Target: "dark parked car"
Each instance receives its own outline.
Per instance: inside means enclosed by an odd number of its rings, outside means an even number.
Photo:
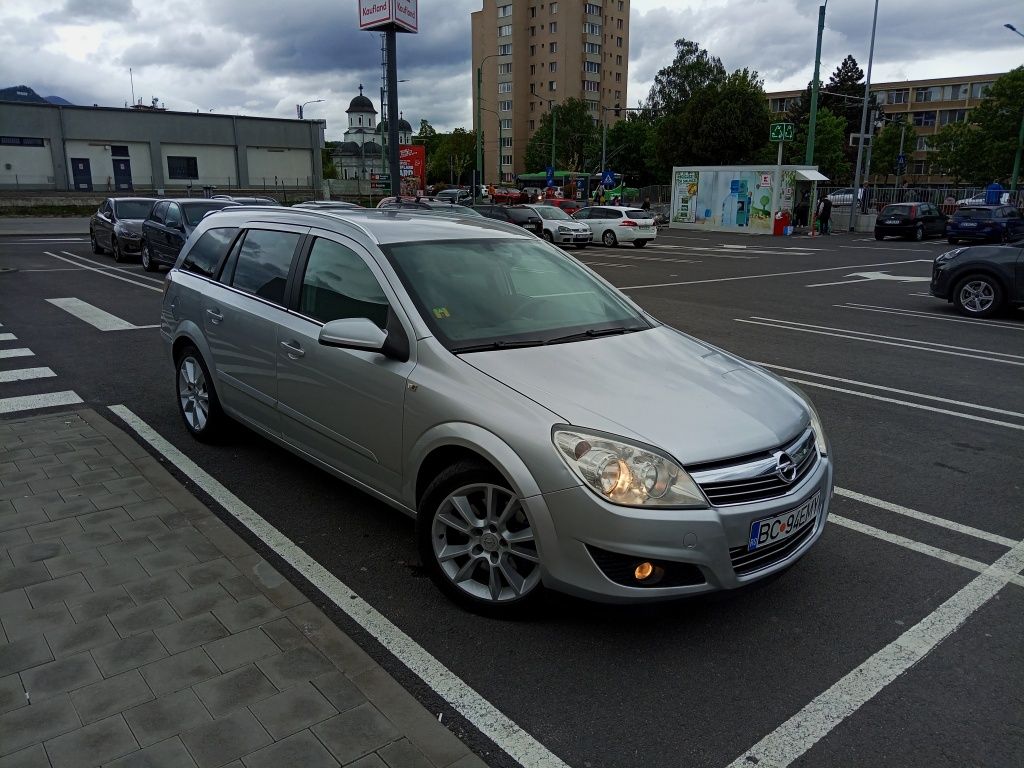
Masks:
[[[944,237],[947,220],[935,205],[925,202],[909,202],[886,205],[877,216],[874,231],[875,240],[882,240],[887,236],[896,236],[920,241],[930,236]]]
[[[155,203],[147,219],[143,222],[142,231],[141,262],[146,271],[156,271],[160,265],[172,266],[187,238],[202,219],[209,212],[240,205],[233,201],[198,198],[186,198],[184,199],[160,200]]]
[[[93,253],[100,254],[107,250],[111,252],[115,261],[120,262],[129,256],[137,256],[141,250],[141,239],[142,223],[149,214],[156,198],[107,198],[90,219],[90,239]]]
[[[281,206],[280,202],[273,198],[267,197],[254,197],[250,196],[242,197],[235,197],[227,195],[215,195],[210,199],[221,200],[236,202],[242,205],[271,206]]]
[[[296,204],[294,207],[304,209],[328,210],[331,209],[337,210],[342,209],[361,209],[362,207],[355,203],[345,201],[327,200],[312,200]]]
[[[485,217],[520,225],[537,236],[541,236],[543,231],[542,220],[529,208],[522,206],[484,205],[475,209]]]
[[[423,197],[413,198],[384,198],[378,203],[377,208],[382,209],[395,209],[429,211],[445,213],[458,216],[475,217],[482,216],[474,209],[464,205],[454,204],[446,199],[438,198],[432,199]]]
[[[947,230],[948,242],[955,245],[964,240],[974,240],[986,242],[1009,242],[1024,237],[1024,220],[1018,210],[1011,206],[999,205],[971,205],[958,208],[948,223]]]
[[[1024,248],[1006,245],[986,245],[957,248],[940,255],[934,260],[930,290],[931,295],[953,303],[961,314],[973,317],[988,317],[998,313],[1007,306],[1024,306]]]

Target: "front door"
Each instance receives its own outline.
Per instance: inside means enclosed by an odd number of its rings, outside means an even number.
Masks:
[[[87,158],[71,158],[71,162],[73,178],[73,186],[76,191],[93,191],[92,177],[91,173],[90,160]]]
[[[294,280],[300,282],[297,311],[286,316],[278,330],[278,391],[282,436],[317,459],[356,480],[396,497],[401,487],[402,430],[405,389],[415,362],[394,360],[376,352],[342,349],[317,343],[322,323],[345,318],[367,318],[383,329],[397,304],[393,295],[381,287],[387,283],[375,262],[358,244],[336,234],[324,233],[313,241],[304,268],[301,261]]]
[[[130,163],[130,159],[126,158],[112,158],[115,189],[119,191],[133,191]]]

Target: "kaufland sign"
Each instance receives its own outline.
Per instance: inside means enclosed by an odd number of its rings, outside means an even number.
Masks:
[[[397,31],[416,33],[418,29],[418,9],[417,0],[360,0],[359,4],[360,22],[360,29],[366,31],[393,29]]]

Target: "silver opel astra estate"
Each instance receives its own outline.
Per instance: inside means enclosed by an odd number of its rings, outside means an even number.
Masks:
[[[519,610],[535,601],[545,587],[604,602],[652,601],[740,587],[785,569],[806,553],[822,533],[834,484],[828,444],[815,410],[804,394],[762,369],[661,323],[574,258],[516,226],[493,220],[391,210],[330,211],[236,207],[208,214],[187,241],[166,282],[160,327],[175,367],[177,402],[186,427],[197,440],[214,439],[229,417],[403,512],[415,516],[420,556],[442,590],[471,609],[498,614]]]

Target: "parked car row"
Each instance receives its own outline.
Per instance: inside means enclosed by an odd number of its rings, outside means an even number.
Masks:
[[[924,202],[889,204],[878,215],[874,229],[875,240],[882,240],[888,236],[897,236],[920,241],[929,236],[947,237],[949,243],[955,245],[962,241],[1011,242],[1024,238],[1024,218],[1017,209],[1006,205],[965,205],[960,207],[949,217],[942,213],[936,205]]]

